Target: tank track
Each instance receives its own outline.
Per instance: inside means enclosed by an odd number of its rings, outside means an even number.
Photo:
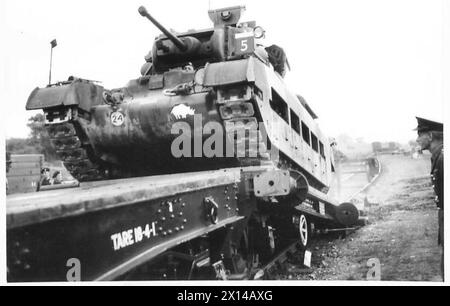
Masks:
[[[91,158],[93,149],[91,145],[83,142],[82,132],[80,127],[77,127],[78,123],[74,121],[67,121],[60,123],[48,124],[45,126],[50,138],[53,147],[55,148],[57,156],[62,160],[64,165],[73,177],[79,181],[84,182],[104,180],[109,178],[108,172],[102,164],[94,162],[94,158]]]
[[[273,152],[267,151],[269,145],[267,135],[265,141],[259,127],[256,143],[254,137],[257,135],[253,135],[253,140],[249,134],[244,132],[245,128],[239,125],[234,128],[228,129],[226,124],[231,123],[231,124],[239,122],[245,124],[253,123],[258,125],[258,119],[259,115],[256,110],[254,116],[236,118],[234,119],[224,119],[223,121],[228,139],[236,143],[234,152],[237,152],[236,146],[243,145],[245,146],[245,157],[241,157],[234,155],[240,167],[260,165],[265,162],[274,162],[277,167],[281,169],[298,171],[306,175],[310,185],[318,190],[322,190],[326,192],[325,186],[309,173],[302,169],[296,162],[280,151],[277,152],[279,158],[273,158],[276,156],[270,156]],[[258,99],[261,99],[256,91],[250,94],[248,88],[246,94],[241,91],[240,98],[242,103],[249,102],[253,104],[255,109],[257,109]],[[221,101],[222,105],[234,104],[236,100],[229,100],[222,97]],[[217,91],[225,92],[227,91],[227,87],[219,87]],[[239,133],[245,137],[239,139],[236,137]],[[226,93],[222,94],[222,96],[226,96]],[[257,148],[257,152],[253,151]]]
[[[111,179],[110,172],[106,166],[100,162],[96,162],[92,146],[88,143],[82,141],[84,138],[81,129],[76,121],[66,121],[66,122],[50,124],[45,126],[50,138],[51,143],[56,152],[58,158],[62,160],[64,165],[71,175],[80,182],[84,182],[97,181]],[[256,157],[249,157],[249,143],[252,142],[249,137],[248,133],[245,133],[245,138],[237,142],[240,143],[245,143],[245,157],[236,157],[240,166],[258,165],[262,159],[268,160],[269,156],[262,156],[258,152]],[[236,137],[236,131],[235,129],[229,137]],[[235,147],[235,154],[238,152]]]
[[[262,160],[269,160],[270,156],[268,152],[266,152],[266,146],[262,139],[262,136],[259,130],[257,135],[250,135],[247,131],[243,126],[239,126],[231,129],[225,128],[228,140],[234,143],[234,154],[239,166],[243,167],[247,166],[251,166],[260,165]],[[229,121],[232,123],[239,122],[246,123],[254,121],[257,125],[256,117],[248,117],[244,118],[240,118],[236,120],[224,120],[225,127]],[[244,138],[238,138],[238,135],[244,135]],[[244,155],[243,157],[239,156],[238,152]]]

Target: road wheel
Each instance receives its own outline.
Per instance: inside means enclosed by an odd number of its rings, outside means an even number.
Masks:
[[[306,249],[308,247],[311,236],[311,227],[309,222],[305,215],[302,214],[299,219],[298,230],[300,240],[300,244],[302,248],[302,249]]]
[[[355,205],[351,203],[344,203],[339,205],[336,209],[336,218],[338,222],[345,226],[351,226],[355,225],[358,221],[359,217],[359,211]]]

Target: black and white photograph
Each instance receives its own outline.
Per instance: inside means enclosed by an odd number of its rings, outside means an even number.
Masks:
[[[2,174],[2,282],[8,285],[111,284],[213,286],[265,286],[393,284],[408,285],[445,285],[444,218],[444,133],[449,119],[450,79],[450,0],[296,0],[191,0],[70,1],[64,0],[5,0],[0,2],[0,19],[3,41],[1,79]],[[221,295],[189,292],[180,287],[171,300],[209,303],[215,300],[270,301],[282,298],[272,291],[223,291]]]

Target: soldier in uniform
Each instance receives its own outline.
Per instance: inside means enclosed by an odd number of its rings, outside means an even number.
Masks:
[[[436,194],[435,201],[439,210],[438,215],[439,228],[438,243],[442,248],[441,271],[443,278],[444,276],[444,219],[444,170],[443,165],[444,161],[443,142],[443,124],[418,117],[417,118],[418,125],[416,129],[418,133],[417,141],[422,150],[426,150],[430,151],[432,155],[431,160],[431,178],[434,190]]]
[[[9,173],[9,171],[11,167],[12,162],[11,160],[11,156],[10,152],[7,151],[6,154],[6,173]],[[6,191],[8,192],[9,187],[8,182],[8,178],[6,178]]]
[[[274,71],[281,75],[283,78],[286,74],[286,68],[290,69],[289,63],[285,52],[282,48],[276,45],[272,45],[264,49],[267,51],[269,57],[269,61],[272,65],[274,69]]]
[[[52,185],[52,181],[50,175],[50,169],[48,168],[43,168],[41,171],[41,180],[39,185],[42,186],[48,185]]]
[[[53,184],[62,184],[62,175],[60,171],[55,171],[52,177],[53,179]]]
[[[11,156],[10,152],[6,152],[6,173],[8,173],[11,167],[12,162],[11,160]]]

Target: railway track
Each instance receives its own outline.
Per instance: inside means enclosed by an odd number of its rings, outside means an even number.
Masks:
[[[285,262],[295,254],[300,255],[299,258],[305,258],[305,252],[312,252],[306,248],[302,248],[299,241],[290,241],[277,252],[273,255],[272,259],[266,263],[253,275],[253,279],[273,279],[277,272]],[[367,217],[361,217],[359,225],[353,227],[333,229],[325,229],[317,230],[314,235],[340,232],[345,235],[349,235],[362,227],[367,221]],[[374,184],[382,173],[382,166],[378,159],[377,160],[379,167],[378,172],[371,180],[371,181],[361,187],[358,191],[353,193],[347,200],[349,203],[357,197],[357,196],[365,191]],[[307,265],[303,260],[304,269],[302,269],[307,272],[312,270]]]

